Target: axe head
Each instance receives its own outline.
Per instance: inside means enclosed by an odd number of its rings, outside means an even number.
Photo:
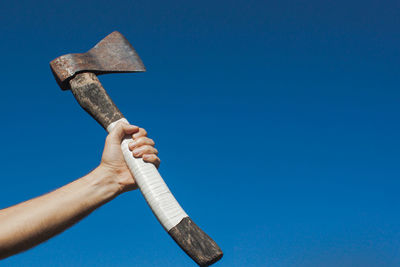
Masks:
[[[85,53],[64,55],[57,58],[50,62],[50,66],[55,77],[58,83],[63,90],[70,89],[69,80],[79,73],[86,72],[90,72],[97,75],[111,73],[143,72],[146,70],[140,58],[133,47],[121,33],[115,31],[103,39],[94,47]]]

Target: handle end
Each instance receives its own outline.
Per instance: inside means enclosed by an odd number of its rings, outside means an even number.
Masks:
[[[222,251],[217,244],[188,217],[185,217],[174,227],[168,231],[169,234],[182,249],[200,266],[208,266],[216,262],[221,259],[223,255]]]

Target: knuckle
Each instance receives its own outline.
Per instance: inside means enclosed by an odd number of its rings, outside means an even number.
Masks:
[[[155,155],[151,154],[145,154],[143,157],[144,159],[148,161],[155,162],[156,160],[155,156],[154,158]]]
[[[137,144],[142,145],[144,142],[144,138],[142,137],[138,137],[136,140]]]

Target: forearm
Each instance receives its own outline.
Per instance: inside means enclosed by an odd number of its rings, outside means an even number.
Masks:
[[[63,231],[77,222],[89,214],[95,209],[109,201],[119,194],[120,190],[120,186],[111,179],[108,172],[99,167],[87,175],[75,181],[52,192],[42,196],[2,210],[0,210],[0,259],[7,257],[32,247],[42,242]]]

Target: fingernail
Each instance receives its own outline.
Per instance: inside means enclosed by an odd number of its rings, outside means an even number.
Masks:
[[[139,147],[138,149],[134,149],[133,152],[134,155],[136,156],[140,154],[141,150]]]
[[[131,148],[131,149],[136,146],[137,142],[135,141],[133,141],[129,143],[129,148]]]

